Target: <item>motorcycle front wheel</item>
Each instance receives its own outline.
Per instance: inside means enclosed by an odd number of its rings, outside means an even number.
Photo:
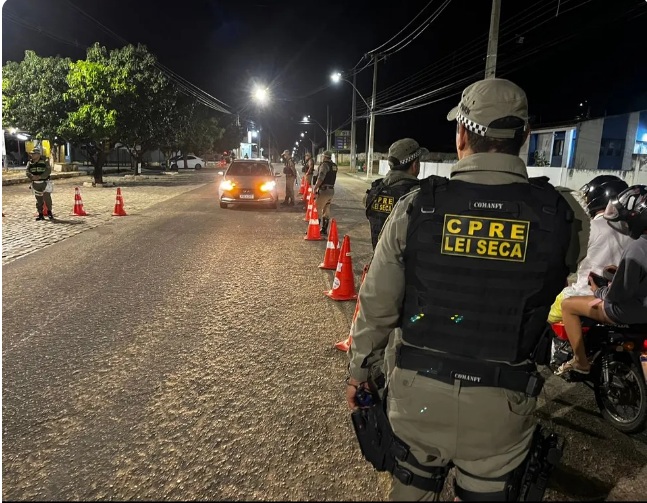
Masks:
[[[641,368],[628,359],[614,359],[608,363],[609,383],[604,383],[604,372],[600,371],[598,380],[594,389],[597,404],[604,418],[616,429],[625,433],[636,433],[644,430],[647,420],[647,385]]]

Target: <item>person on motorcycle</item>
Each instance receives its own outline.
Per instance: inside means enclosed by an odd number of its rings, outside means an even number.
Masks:
[[[591,292],[588,279],[591,271],[601,276],[606,265],[618,263],[624,250],[631,240],[631,238],[614,231],[603,218],[603,214],[609,202],[628,187],[627,183],[618,177],[611,175],[601,175],[592,179],[580,189],[586,204],[586,209],[591,219],[590,232],[586,257],[579,263],[576,281],[563,289],[556,299],[550,311],[548,320],[551,324],[561,320],[561,304],[564,299],[574,296],[586,296]]]
[[[608,203],[604,213],[604,218],[613,229],[633,239],[623,253],[610,286],[597,286],[592,278],[589,282],[594,296],[576,296],[563,300],[562,311],[564,326],[575,357],[561,366],[556,373],[560,375],[570,371],[586,374],[590,373],[590,364],[587,360],[583,341],[580,317],[587,317],[601,323],[630,325],[647,323],[647,185],[636,185],[626,189]]]

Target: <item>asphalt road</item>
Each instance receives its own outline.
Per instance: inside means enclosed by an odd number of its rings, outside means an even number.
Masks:
[[[375,472],[360,458],[343,395],[347,356],[333,350],[333,343],[347,335],[355,303],[331,301],[322,293],[331,287],[334,272],[319,270],[326,243],[303,241],[306,226],[301,209],[218,208],[215,171],[191,174],[196,187],[122,218],[107,220],[3,265],[3,447],[2,451],[3,499],[54,500],[102,499],[175,500],[379,500],[387,498],[389,478]],[[552,500],[646,499],[647,436],[628,437],[613,430],[601,419],[588,390],[550,377],[538,414],[541,419],[550,415],[569,443],[564,462],[547,495]],[[349,234],[356,280],[370,256],[370,238],[361,203],[367,183],[341,173],[332,209],[341,235]]]

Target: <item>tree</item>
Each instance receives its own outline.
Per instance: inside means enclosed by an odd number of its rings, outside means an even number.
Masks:
[[[235,118],[231,117],[228,121],[224,123],[224,129],[222,137],[214,142],[214,150],[221,153],[225,151],[228,151],[239,147],[240,143],[243,139],[244,133],[241,127],[236,122]]]
[[[71,108],[71,104],[63,99],[64,94],[68,92],[69,87],[67,78],[71,63],[70,58],[52,57],[39,57],[35,52],[27,50],[24,60],[19,63],[9,61],[3,66],[2,89],[3,123],[8,126],[15,127],[28,132],[37,138],[55,140],[60,133],[60,127]]]
[[[143,155],[149,150],[162,144],[169,131],[173,126],[171,110],[175,108],[177,101],[177,92],[157,66],[156,58],[142,45],[135,46],[130,45],[110,52],[109,65],[121,70],[128,85],[128,93],[121,94],[114,104],[117,112],[117,132],[121,144],[128,148],[136,166],[142,162]]]
[[[134,86],[128,79],[128,69],[111,65],[106,48],[96,43],[87,50],[86,60],[81,60],[70,64],[70,71],[67,78],[69,89],[64,98],[70,103],[72,108],[61,127],[62,133],[83,145],[94,167],[94,183],[103,183],[103,166],[108,154],[119,139],[117,124],[117,108],[135,92]]]
[[[184,159],[184,167],[187,168],[187,154],[191,152],[197,155],[201,155],[214,149],[214,142],[221,138],[224,132],[223,128],[219,127],[218,120],[214,115],[211,109],[194,102],[182,108],[182,116],[179,122],[179,143]]]

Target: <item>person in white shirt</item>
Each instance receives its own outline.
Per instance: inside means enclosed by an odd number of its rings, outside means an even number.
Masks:
[[[601,276],[604,268],[609,265],[617,265],[624,250],[631,240],[631,238],[614,231],[603,218],[603,214],[608,202],[628,187],[627,183],[615,176],[609,175],[600,175],[589,182],[580,189],[586,204],[586,209],[592,219],[586,257],[579,263],[576,281],[565,288],[557,298],[549,316],[549,322],[554,323],[561,320],[561,303],[565,298],[582,295],[590,295],[590,287],[588,281],[589,273],[593,272]]]

